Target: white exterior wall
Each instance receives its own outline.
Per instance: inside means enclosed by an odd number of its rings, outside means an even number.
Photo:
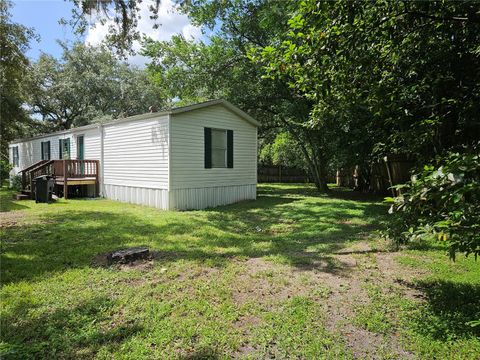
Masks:
[[[103,131],[103,175],[102,194],[107,198],[130,203],[147,205],[168,210],[169,129],[169,116],[165,115],[154,118],[121,122],[104,125]]]
[[[12,175],[16,174],[23,169],[41,160],[41,142],[50,141],[50,145],[51,159],[59,159],[59,139],[70,138],[71,154],[73,160],[76,156],[76,146],[73,134],[69,133],[65,133],[63,134],[56,134],[49,136],[42,137],[29,140],[23,142],[13,143],[9,145],[9,151],[10,163],[13,163],[13,152],[12,147],[18,146],[19,156],[19,166],[12,169]]]
[[[197,209],[220,206],[234,203],[245,200],[256,199],[256,184],[251,184],[249,185],[238,185],[211,187],[200,188],[174,189],[170,190],[169,199],[170,209],[186,210]]]
[[[257,128],[253,125],[221,105],[215,105],[171,116],[171,152],[170,181],[170,209],[198,209],[226,204],[256,198],[257,168]],[[234,157],[233,168],[214,168],[204,169],[204,127],[220,129],[233,130]]]
[[[77,158],[77,136],[84,135],[84,159],[93,160],[101,160],[101,131],[99,127],[97,128],[81,130],[83,129],[72,129],[72,134],[73,132],[71,143],[72,150],[71,156],[72,160]],[[58,150],[58,143],[57,145],[57,152]]]
[[[77,136],[84,135],[84,158],[100,160],[100,192],[102,196],[114,200],[156,207],[162,209],[199,209],[228,204],[244,200],[256,198],[257,168],[257,127],[222,105],[218,104],[169,115],[165,113],[152,118],[136,117],[94,127],[72,129],[68,132],[41,137],[17,143],[11,143],[10,147],[19,146],[19,166],[12,171],[16,174],[21,170],[41,160],[41,141],[51,141],[51,159],[59,159],[59,138],[70,138],[72,160],[77,157]],[[234,160],[233,168],[216,168],[204,169],[204,127],[218,129],[233,130]],[[13,153],[10,148],[10,162]]]

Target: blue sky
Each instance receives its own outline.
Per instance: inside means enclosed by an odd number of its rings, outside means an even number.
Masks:
[[[57,57],[61,55],[61,47],[56,43],[56,39],[64,41],[72,41],[76,39],[70,27],[60,25],[59,21],[62,17],[69,18],[71,15],[72,3],[61,0],[15,0],[11,12],[13,21],[35,29],[35,32],[41,37],[40,42],[31,41],[31,48],[26,55],[33,59],[37,59],[41,51],[48,53]],[[83,41],[82,37],[77,39]]]
[[[42,51],[60,58],[62,50],[55,40],[68,41],[80,40],[92,45],[97,45],[102,41],[107,31],[108,23],[103,26],[98,25],[89,29],[85,35],[81,38],[75,35],[71,27],[60,25],[58,21],[62,18],[70,19],[73,6],[70,1],[58,0],[14,0],[11,12],[13,21],[33,28],[40,37],[40,42],[31,41],[31,48],[26,55],[35,61]],[[199,29],[191,25],[187,16],[177,13],[174,9],[173,0],[161,0],[158,20],[161,25],[158,30],[153,29],[152,22],[149,17],[148,7],[152,0],[144,0],[140,6],[140,19],[138,25],[140,31],[156,40],[168,40],[173,34],[182,33],[185,37],[195,39],[203,38]],[[145,64],[145,59],[137,55],[128,59],[132,64],[141,65]],[[135,44],[133,48],[139,50],[139,45]]]

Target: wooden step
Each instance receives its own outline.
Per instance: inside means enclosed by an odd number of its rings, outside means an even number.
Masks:
[[[29,200],[31,198],[30,195],[25,194],[21,193],[17,193],[19,194],[14,194],[13,197],[15,200]]]

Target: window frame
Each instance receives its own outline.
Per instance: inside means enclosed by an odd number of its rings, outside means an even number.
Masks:
[[[71,142],[69,137],[67,138],[59,139],[59,159],[64,159],[66,160],[71,159]],[[67,154],[68,152],[68,158],[64,157],[64,153],[65,153],[64,149],[66,148],[66,143],[68,143],[68,149]]]
[[[13,167],[18,167],[19,165],[19,147],[17,146],[13,146],[12,149],[12,163]]]
[[[210,151],[211,155],[211,168],[228,168],[228,140],[227,136],[228,129],[211,128],[211,147]],[[213,156],[214,150],[222,150],[224,153],[224,159],[223,166],[216,166],[214,163],[214,158]],[[214,147],[214,140],[213,140],[215,132],[220,133],[218,132],[223,132],[225,147]]]
[[[215,168],[220,169],[234,169],[234,130],[230,129],[222,129],[218,128],[204,127],[204,168],[207,169]],[[213,154],[213,149],[220,149],[225,151],[223,147],[213,147],[212,135],[212,131],[221,131],[226,133],[226,143],[225,166],[213,166],[212,162]]]
[[[51,158],[51,144],[50,140],[46,141],[42,141],[41,144],[41,159],[44,160],[50,160]],[[49,156],[44,156],[47,154]],[[48,151],[45,151],[46,150]]]

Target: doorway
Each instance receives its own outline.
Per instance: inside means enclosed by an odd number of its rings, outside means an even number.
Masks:
[[[76,140],[77,146],[77,160],[84,160],[84,135],[81,135],[77,136],[77,142]],[[82,162],[80,162],[80,169],[82,176],[84,175],[85,171],[84,163]]]

